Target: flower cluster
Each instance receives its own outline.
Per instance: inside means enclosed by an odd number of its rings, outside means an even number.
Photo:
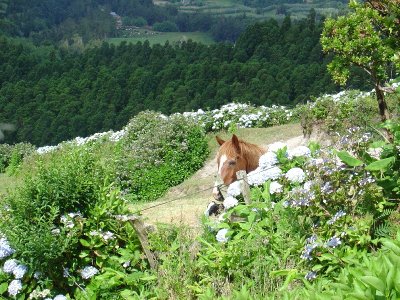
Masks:
[[[104,240],[106,242],[110,240],[115,239],[115,235],[112,232],[108,231],[104,232],[100,230],[98,231],[92,231],[88,234],[90,235],[93,236],[98,236]]]
[[[230,126],[235,125],[241,128],[260,127],[266,127],[276,125],[285,124],[297,118],[297,109],[291,110],[283,106],[278,106],[274,105],[270,107],[263,106],[257,107],[249,104],[235,103],[230,103],[223,106],[219,109],[215,109],[210,111],[204,111],[200,109],[195,112],[186,112],[182,114],[187,118],[190,118],[194,120],[208,131],[214,131],[224,129],[228,129]]]
[[[222,229],[220,229],[216,235],[216,240],[221,243],[229,242],[227,241],[229,240],[227,236],[226,236],[228,232],[228,229],[224,228]]]
[[[11,255],[16,251],[10,247],[8,240],[4,237],[1,237],[1,234],[0,237],[0,259],[3,259]]]
[[[99,270],[96,268],[92,266],[87,266],[83,268],[80,273],[81,273],[82,278],[86,280],[87,279],[89,279],[95,275],[98,274]]]

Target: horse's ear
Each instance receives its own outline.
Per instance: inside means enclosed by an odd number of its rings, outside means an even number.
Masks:
[[[218,143],[220,146],[226,142],[223,140],[218,136],[216,136],[216,139]]]
[[[234,134],[233,133],[232,140],[232,145],[234,146],[237,153],[240,154],[241,150],[240,148],[239,141],[238,137]]]

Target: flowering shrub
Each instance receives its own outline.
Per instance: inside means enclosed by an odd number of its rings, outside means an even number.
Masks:
[[[374,91],[368,92],[363,92],[351,90],[349,91],[344,91],[331,95],[324,95],[306,104],[297,107],[299,113],[304,135],[309,137],[315,127],[333,137],[343,133],[347,128],[354,127],[363,127],[378,126],[380,119],[378,118],[379,114],[376,105],[376,100],[373,95]],[[399,114],[396,95],[395,97],[388,96],[388,103],[394,117]],[[391,86],[394,89],[399,88],[400,83],[392,83]]]
[[[129,289],[129,294],[142,293],[136,286],[139,279],[147,277],[147,263],[142,259],[140,247],[137,237],[130,225],[117,220],[114,216],[128,213],[127,204],[122,198],[118,189],[103,178],[107,172],[96,157],[99,149],[94,145],[83,147],[74,147],[64,148],[61,153],[51,153],[44,157],[40,157],[31,167],[29,174],[24,180],[24,184],[2,201],[0,209],[0,266],[2,270],[0,274],[0,295],[12,297],[36,299],[47,298],[61,299],[74,298],[78,299],[97,298],[101,295],[119,295],[123,289]],[[96,277],[105,276],[109,279],[100,284]],[[137,277],[137,281],[128,280],[129,276]]]
[[[247,256],[249,246],[262,241],[264,249],[257,251],[274,255],[285,255],[286,259],[268,267],[269,281],[276,283],[280,276],[287,276],[284,286],[295,279],[311,281],[321,277],[329,277],[339,273],[342,267],[356,263],[349,257],[374,247],[373,239],[379,235],[375,227],[388,216],[384,213],[393,205],[386,197],[386,188],[371,167],[358,162],[344,149],[352,149],[352,153],[365,153],[371,143],[370,136],[364,134],[357,138],[357,132],[353,128],[352,133],[354,140],[344,136],[341,151],[334,151],[330,148],[322,149],[314,143],[310,148],[301,146],[291,150],[281,144],[271,145],[268,152],[260,158],[259,167],[248,175],[248,182],[251,186],[252,203],[248,205],[244,204],[237,190],[237,183],[227,190],[228,196],[224,202],[225,212],[216,223],[212,218],[206,223],[210,231],[205,245],[214,244],[204,248],[204,254],[209,258],[223,257],[218,263],[207,265],[208,272],[212,272],[226,276],[235,282],[233,275],[239,273],[255,280],[260,280],[250,271],[260,267],[254,264],[259,262],[256,257]],[[247,249],[240,254],[234,249]]]
[[[179,115],[175,115],[168,118],[161,114],[153,112],[143,112],[131,120],[125,129],[126,134],[121,140],[119,145],[120,149],[117,155],[117,161],[116,165],[118,182],[133,200],[153,200],[160,196],[170,187],[178,184],[201,167],[208,154],[208,149],[203,130],[193,122]]]
[[[263,106],[257,107],[249,104],[231,103],[223,106],[221,108],[210,111],[204,111],[200,109],[196,112],[187,112],[183,113],[183,116],[194,120],[204,128],[207,132],[227,129],[234,125],[244,128],[257,127],[270,127],[270,126],[286,124],[298,119],[298,114],[297,109],[289,109],[283,106],[277,106],[267,107]]]

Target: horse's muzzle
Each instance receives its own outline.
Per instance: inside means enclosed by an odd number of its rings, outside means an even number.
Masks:
[[[220,201],[224,200],[223,197],[223,196],[218,187],[216,185],[213,189],[213,196],[215,200]]]

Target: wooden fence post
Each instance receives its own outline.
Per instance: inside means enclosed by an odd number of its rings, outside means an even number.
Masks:
[[[250,188],[248,183],[247,174],[245,170],[241,170],[236,173],[238,180],[240,180],[240,184],[243,197],[246,204],[250,204],[251,202],[250,192]]]
[[[117,216],[117,219],[124,221],[129,221],[129,222],[134,229],[137,234],[142,247],[145,254],[149,262],[150,266],[153,270],[156,270],[158,265],[155,255],[152,253],[150,249],[146,231],[144,224],[140,217],[136,215],[132,215],[128,216]]]

